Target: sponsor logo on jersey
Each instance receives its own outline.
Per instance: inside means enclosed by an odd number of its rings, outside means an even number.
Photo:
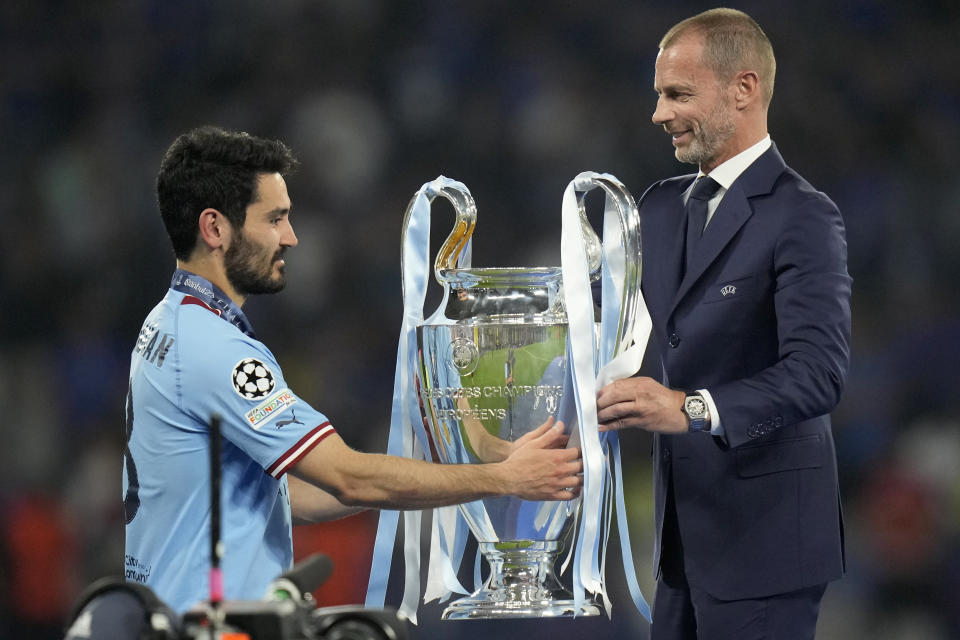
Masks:
[[[303,422],[296,418],[295,409],[291,411],[291,417],[283,420],[278,420],[276,424],[276,428],[280,429],[285,426],[292,424],[297,424],[304,425]]]
[[[191,288],[195,290],[202,295],[208,298],[214,297],[214,293],[211,289],[196,281],[190,278],[186,278],[183,282],[184,286]]]
[[[143,562],[133,555],[126,554],[124,563],[125,565],[125,570],[124,572],[126,580],[139,582],[145,585],[149,579],[152,569],[152,565]]]
[[[231,380],[235,391],[243,398],[253,400],[264,398],[272,392],[276,383],[276,379],[272,371],[261,361],[255,358],[245,358],[236,364],[231,373]]]
[[[298,401],[297,399],[288,388],[284,388],[271,396],[259,405],[245,414],[245,417],[249,425],[258,430],[265,424],[275,417],[283,412]]]

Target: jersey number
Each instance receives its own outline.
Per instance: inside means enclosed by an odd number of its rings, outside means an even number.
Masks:
[[[138,512],[140,504],[139,491],[139,484],[137,472],[130,448],[130,441],[132,434],[134,420],[132,392],[132,380],[126,399],[126,417],[125,421],[126,441],[124,454],[127,479],[127,489],[124,501],[125,524],[130,524]]]

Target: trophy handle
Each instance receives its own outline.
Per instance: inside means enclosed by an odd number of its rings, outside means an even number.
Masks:
[[[426,197],[426,228],[429,229],[429,209],[437,195],[442,196],[450,202],[454,209],[456,215],[453,228],[438,252],[434,266],[435,277],[441,285],[445,284],[439,275],[441,270],[469,266],[469,245],[476,223],[476,205],[468,189],[462,184],[441,176],[435,182],[426,184],[411,198],[405,211],[401,237],[402,254],[407,244],[407,237],[417,209]],[[464,261],[468,264],[457,264]]]
[[[577,204],[580,224],[583,237],[590,282],[594,282],[601,278],[603,250],[602,243],[593,228],[586,214],[585,199],[586,191],[577,198]]]
[[[602,265],[602,246],[586,217],[585,208],[585,194],[596,187],[601,188],[617,210],[620,223],[621,241],[624,251],[624,277],[621,306],[613,357],[618,355],[629,347],[633,333],[638,309],[642,263],[641,258],[640,218],[637,206],[631,194],[619,180],[608,174],[593,174],[583,181],[587,184],[578,183],[579,194],[577,200],[581,224],[583,228],[591,281],[599,278]]]
[[[466,250],[475,228],[477,211],[474,199],[468,191],[453,184],[448,184],[439,189],[439,194],[448,200],[455,209],[456,216],[453,228],[438,252],[434,265],[435,277],[443,284],[439,277],[440,271],[444,269],[454,269]]]

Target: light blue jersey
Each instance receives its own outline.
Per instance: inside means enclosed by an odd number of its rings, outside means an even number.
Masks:
[[[126,403],[127,444],[123,482],[126,529],[125,577],[150,586],[164,602],[181,612],[209,597],[210,523],[209,421],[213,412],[222,415],[222,521],[224,598],[250,600],[262,598],[270,581],[292,565],[292,523],[286,473],[310,449],[334,431],[327,418],[291,392],[271,351],[254,337],[245,316],[216,286],[197,276],[178,269],[171,289],[145,320],[131,358],[130,385]]]

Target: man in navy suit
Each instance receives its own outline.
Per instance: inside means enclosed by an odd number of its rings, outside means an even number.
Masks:
[[[843,538],[835,454],[829,415],[843,391],[849,362],[851,280],[847,272],[844,224],[836,205],[787,166],[767,133],[767,112],[773,92],[775,61],[769,40],[755,21],[742,12],[716,8],[678,23],[662,39],[655,69],[656,108],[652,120],[671,136],[677,160],[698,165],[700,172],[654,183],[639,202],[644,256],[641,288],[653,322],[651,345],[662,362],[662,383],[642,376],[614,382],[598,392],[599,419],[604,429],[640,428],[654,433],[654,454],[657,587],[651,632],[653,640],[676,639],[787,640],[814,637],[820,602],[827,584],[844,572]]]

